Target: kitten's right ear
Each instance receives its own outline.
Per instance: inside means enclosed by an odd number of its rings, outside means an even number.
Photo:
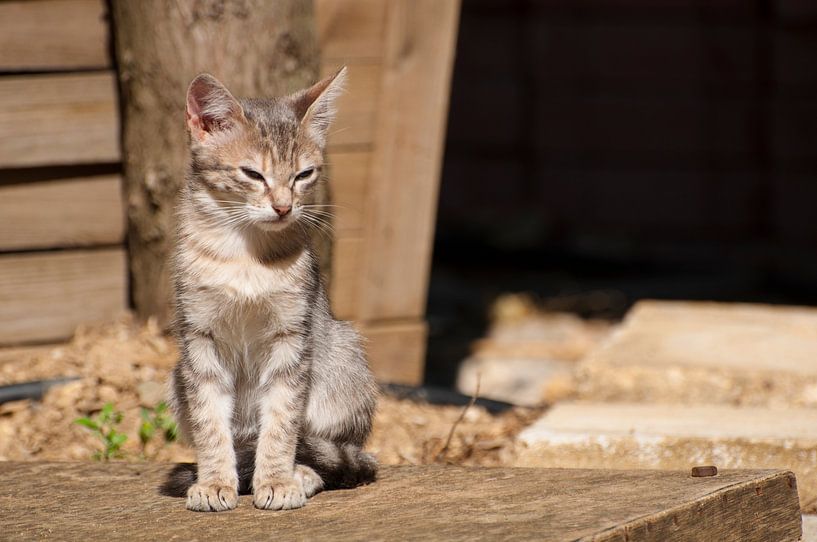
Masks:
[[[238,102],[226,88],[216,78],[209,74],[204,73],[197,76],[191,83],[188,89],[186,114],[188,127],[193,138],[201,142],[210,134],[231,128],[244,117],[243,110]]]

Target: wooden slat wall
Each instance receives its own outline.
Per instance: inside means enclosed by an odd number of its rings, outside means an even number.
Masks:
[[[94,177],[0,185],[0,250],[4,251],[64,247],[122,244],[124,239],[124,226],[121,189],[121,177],[117,175],[103,175]]]
[[[127,288],[124,241],[124,217],[120,176],[112,173],[120,159],[116,84],[108,49],[108,26],[104,0],[42,0],[0,2],[0,345],[65,339],[83,322],[107,319],[126,308]],[[89,176],[88,171],[101,171],[109,173]]]
[[[111,67],[107,44],[108,27],[102,0],[0,1],[0,71],[33,71],[83,69],[103,69]]]
[[[13,255],[4,255],[0,261],[0,342],[12,344],[69,337],[79,323],[110,318],[124,308],[126,299],[126,259],[123,247],[98,250],[82,250]]]
[[[118,113],[116,103],[116,86],[114,73],[108,71],[97,73],[18,76],[0,77],[0,167],[21,167],[116,162],[120,161]]]

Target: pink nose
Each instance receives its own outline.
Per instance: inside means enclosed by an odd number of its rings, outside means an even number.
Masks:
[[[279,206],[273,205],[273,208],[280,217],[283,217],[290,213],[291,209],[291,206]]]

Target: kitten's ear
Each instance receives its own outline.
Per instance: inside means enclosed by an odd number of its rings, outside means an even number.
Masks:
[[[192,136],[199,141],[203,141],[209,134],[228,129],[233,126],[244,116],[243,110],[238,102],[226,88],[216,78],[209,74],[204,73],[197,76],[191,83],[188,89],[186,114],[188,127]]]
[[[333,75],[322,80],[308,88],[295,94],[293,100],[296,113],[301,120],[301,125],[313,138],[322,147],[325,143],[328,129],[335,116],[335,102],[339,95],[343,92],[346,79],[347,68],[345,66]]]

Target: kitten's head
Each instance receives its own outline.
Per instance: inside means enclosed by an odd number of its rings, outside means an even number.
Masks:
[[[219,224],[241,228],[252,227],[267,231],[281,230],[299,221],[321,223],[325,214],[315,203],[316,186],[320,180],[328,128],[334,116],[334,101],[343,89],[346,67],[334,75],[290,96],[272,99],[236,99],[219,81],[209,74],[201,74],[191,82],[187,95],[187,124],[191,141],[193,182],[197,186],[196,196],[205,206],[209,218]]]

